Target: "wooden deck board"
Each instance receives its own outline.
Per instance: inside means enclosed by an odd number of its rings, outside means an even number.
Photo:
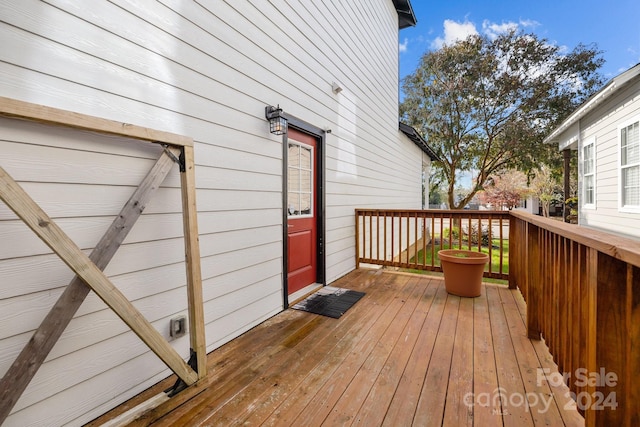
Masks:
[[[389,302],[382,314],[361,340],[354,345],[347,356],[342,361],[336,370],[320,389],[315,394],[313,399],[294,423],[300,426],[312,426],[324,421],[336,405],[347,400],[348,396],[343,399],[343,395],[355,377],[361,369],[385,332],[393,323],[396,317],[400,313],[416,282],[411,282],[411,287],[404,287],[405,291],[394,298]]]
[[[445,407],[454,343],[460,303],[460,298],[447,298],[440,326],[431,358],[414,417],[413,424],[420,426],[441,426]]]
[[[367,356],[365,362],[356,374],[324,422],[329,425],[341,425],[355,421],[354,415],[357,414],[370,392],[374,390],[374,385],[390,355],[396,346],[418,303],[420,295],[424,293],[424,287],[418,286],[418,280],[411,278],[412,293],[407,300],[403,301],[400,309],[381,337],[377,341],[375,346]],[[378,404],[387,405],[382,399],[377,399]]]
[[[209,378],[195,391],[186,390],[136,421],[133,425],[176,426],[265,425],[269,426],[306,425],[472,426],[585,425],[578,412],[564,409],[567,403],[566,388],[539,380],[539,370],[555,366],[543,342],[527,340],[524,315],[526,308],[520,293],[499,285],[484,284],[482,297],[468,299],[447,295],[442,278],[358,269],[331,285],[367,292],[365,296],[339,320],[288,309],[209,355]],[[535,397],[553,400],[549,410],[542,412],[542,405],[528,407],[519,401]],[[115,410],[93,423],[98,425],[117,414]],[[130,408],[133,402],[118,409]]]
[[[499,388],[500,392],[491,394],[492,399],[499,394],[501,407],[493,409],[502,414],[505,427],[516,427],[533,426],[533,420],[530,412],[525,404],[521,403],[526,394],[513,343],[503,306],[499,296],[499,289],[494,286],[485,286],[489,307],[490,319],[496,359],[496,366]]]
[[[412,424],[414,416],[428,367],[430,362],[439,328],[447,296],[444,286],[440,283],[431,306],[424,323],[414,350],[411,355],[401,379],[398,388],[402,393],[395,393],[382,425],[389,427]]]
[[[424,288],[423,293],[420,297],[418,304],[397,343],[376,380],[354,420],[353,426],[374,426],[383,424],[390,402],[392,401],[406,367],[415,348],[427,315],[432,305],[439,283],[432,282]]]
[[[365,304],[358,304],[347,312],[340,324],[342,332],[338,336],[342,337],[333,349],[326,350],[321,353],[324,357],[320,363],[312,367],[307,366],[303,373],[302,378],[297,381],[296,387],[291,394],[296,399],[286,399],[275,409],[265,424],[273,426],[295,424],[306,407],[315,399],[317,391],[329,381],[333,381],[333,376],[346,356],[353,348],[353,342],[361,339],[367,332],[369,328],[361,326],[373,324],[382,313],[377,307],[384,304],[386,298],[393,298],[397,290],[389,283],[388,289],[384,289],[385,281],[379,281],[380,285],[383,285],[381,291],[374,294],[368,293],[373,301],[365,314],[358,314],[358,310],[365,311]],[[344,331],[345,327],[352,327],[353,334]]]
[[[363,334],[368,331],[362,324],[377,323],[376,317],[382,314],[378,311],[364,305],[360,305],[351,309],[343,318],[339,325],[334,322],[325,322],[319,327],[308,338],[301,342],[299,351],[291,352],[289,356],[262,377],[267,387],[257,382],[257,390],[248,389],[244,394],[262,397],[250,402],[251,412],[246,411],[247,405],[241,403],[241,399],[235,399],[241,404],[228,404],[217,413],[211,414],[217,421],[227,425],[243,421],[250,425],[258,425],[265,419],[257,419],[257,412],[267,412],[264,417],[268,417],[279,404],[290,395],[295,392],[295,388],[306,383],[309,366],[323,366],[315,377],[320,379],[335,378],[335,369],[344,365],[343,360],[348,357],[354,341],[364,338]],[[381,298],[398,298],[397,293],[399,289],[389,286],[388,291],[375,296],[376,303],[382,303]],[[349,328],[353,333],[343,335],[334,330],[338,327],[343,328]],[[337,361],[332,357],[328,363],[322,363],[330,355],[343,359]],[[326,319],[319,316],[314,316],[320,320]],[[271,379],[268,374],[278,376]],[[359,329],[363,333],[359,333],[355,329]],[[292,419],[300,419],[298,415]]]
[[[473,412],[469,409],[467,401],[469,396],[473,391],[473,376],[474,366],[473,362],[474,332],[474,300],[467,298],[461,298],[460,305],[450,372],[446,396],[446,402],[443,426],[459,427],[468,426],[473,426]]]
[[[474,299],[474,359],[473,366],[474,396],[492,396],[498,388],[498,382],[496,370],[495,352],[490,323],[490,317],[486,291],[482,295]],[[495,409],[487,401],[479,400],[474,406],[474,425],[479,426],[490,426],[496,423],[496,416]]]
[[[548,385],[541,380],[542,372],[540,371],[541,365],[530,340],[526,338],[526,328],[518,310],[512,293],[507,289],[498,289],[503,306],[507,323],[510,329],[515,352],[527,397],[527,403],[535,425],[557,425],[563,422],[557,407],[551,399],[552,395]]]

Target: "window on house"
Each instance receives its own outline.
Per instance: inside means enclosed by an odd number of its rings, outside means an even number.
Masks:
[[[583,207],[595,207],[595,142],[593,139],[583,144]]]
[[[640,121],[636,121],[620,128],[620,187],[621,207],[629,209],[636,210],[640,208]]]

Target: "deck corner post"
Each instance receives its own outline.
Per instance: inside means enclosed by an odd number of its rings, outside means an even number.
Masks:
[[[360,265],[360,222],[359,220],[360,216],[360,212],[357,208],[355,211],[355,239],[356,243],[355,248],[355,265],[356,269],[358,269]]]

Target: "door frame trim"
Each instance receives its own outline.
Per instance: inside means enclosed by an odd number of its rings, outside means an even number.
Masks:
[[[326,255],[325,246],[326,238],[325,234],[326,230],[325,163],[325,150],[326,134],[325,130],[304,121],[287,113],[282,113],[288,122],[289,127],[313,136],[317,141],[316,154],[317,188],[314,201],[316,208],[316,254],[317,258],[316,277],[316,283],[326,286]],[[288,294],[288,230],[286,226],[288,219],[287,211],[288,201],[288,191],[287,187],[288,177],[288,133],[283,135],[282,200],[283,246],[283,311],[289,307]]]

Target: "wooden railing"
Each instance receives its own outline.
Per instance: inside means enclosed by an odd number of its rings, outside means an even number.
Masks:
[[[518,212],[512,212],[510,256],[510,285],[519,287],[527,303],[527,322],[529,338],[544,339],[578,406],[585,417],[586,426],[639,426],[640,420],[640,242],[582,227]]]
[[[441,249],[456,248],[487,252],[491,260],[484,273],[484,277],[508,279],[509,275],[508,249],[509,245],[509,211],[430,210],[377,210],[357,209],[356,214],[356,264],[371,264],[419,270],[442,271],[437,253]]]

